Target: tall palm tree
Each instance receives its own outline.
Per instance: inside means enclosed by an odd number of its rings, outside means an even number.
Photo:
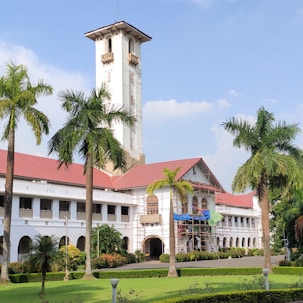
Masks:
[[[34,133],[37,144],[41,144],[42,134],[48,134],[49,130],[49,120],[45,114],[33,107],[37,104],[37,97],[44,95],[48,95],[52,94],[52,87],[46,84],[41,80],[38,81],[37,85],[33,85],[30,80],[26,67],[22,65],[16,65],[12,63],[7,65],[7,75],[0,78],[0,119],[5,121],[4,130],[2,140],[8,140],[8,145],[6,171],[6,178],[4,200],[4,216],[3,229],[4,233],[3,242],[3,256],[1,278],[3,282],[8,281],[8,267],[10,255],[10,240],[11,218],[12,199],[13,189],[14,167],[15,134],[20,118],[24,118],[26,122],[30,125]]]
[[[186,203],[188,194],[193,192],[193,187],[188,181],[184,180],[177,180],[176,177],[180,169],[179,168],[172,170],[167,168],[163,170],[164,179],[156,181],[148,186],[147,190],[148,194],[153,194],[156,190],[168,187],[170,191],[170,196],[169,219],[169,239],[170,261],[169,266],[168,277],[179,277],[176,269],[175,248],[175,231],[174,224],[173,201],[173,196],[180,199],[181,203]]]
[[[104,168],[107,162],[111,161],[116,169],[120,168],[124,169],[126,164],[124,152],[119,142],[114,136],[111,126],[114,121],[124,123],[129,126],[134,125],[136,119],[123,107],[118,108],[108,106],[106,103],[110,98],[110,94],[104,85],[99,89],[93,89],[89,97],[86,97],[83,92],[72,91],[68,90],[59,92],[59,97],[62,101],[62,108],[68,112],[69,114],[66,124],[53,136],[49,142],[49,153],[57,152],[59,161],[59,169],[62,164],[69,166],[73,161],[73,157],[75,152],[79,154],[85,161],[84,166],[84,173],[86,176],[86,239],[85,243],[86,263],[85,279],[92,278],[91,261],[91,243],[92,221],[93,185],[93,167]]]
[[[287,125],[284,121],[276,123],[273,115],[261,107],[257,112],[257,121],[255,125],[250,124],[248,121],[244,121],[233,118],[223,123],[224,128],[230,133],[235,136],[233,145],[239,148],[243,147],[251,153],[250,157],[237,171],[232,183],[232,190],[238,192],[242,192],[249,188],[257,191],[261,210],[262,230],[264,254],[264,268],[271,270],[270,237],[269,220],[270,207],[269,206],[269,191],[279,187],[284,194],[298,182],[300,178],[302,163],[301,150],[293,145],[292,142],[300,131],[297,124],[293,124]]]
[[[52,266],[55,262],[57,257],[58,247],[58,243],[57,239],[53,236],[45,236],[39,235],[35,238],[29,261],[33,268],[35,268],[40,271],[42,276],[41,293],[42,297],[44,295],[45,289],[46,273],[50,271]]]

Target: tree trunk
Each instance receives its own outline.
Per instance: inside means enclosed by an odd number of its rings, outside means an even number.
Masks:
[[[8,143],[7,161],[6,170],[6,178],[4,198],[4,209],[3,232],[3,257],[1,271],[1,281],[5,283],[5,282],[9,281],[8,268],[10,261],[10,237],[11,221],[12,199],[13,188],[14,168],[14,130],[10,130],[9,134]]]
[[[92,214],[93,192],[93,164],[92,159],[90,155],[89,154],[87,158],[86,169],[86,223],[86,229],[85,250],[86,255],[85,272],[84,279],[91,279],[93,278],[91,266],[91,244],[92,222]]]
[[[261,212],[262,228],[262,237],[264,253],[264,268],[269,269],[271,273],[272,267],[271,260],[270,239],[269,215],[269,203],[268,192],[267,183],[265,178],[261,178],[263,179],[261,186],[261,191],[259,195],[260,201]]]
[[[172,189],[170,192],[170,201],[169,220],[169,242],[170,248],[169,246],[170,252],[170,260],[169,264],[168,277],[178,277],[178,274],[176,268],[175,249],[175,236],[174,223],[173,208]]]

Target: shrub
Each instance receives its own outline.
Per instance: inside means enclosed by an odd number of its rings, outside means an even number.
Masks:
[[[291,261],[283,259],[284,260],[280,260],[279,262],[279,266],[291,266],[292,265]]]
[[[176,257],[176,262],[186,262],[190,260],[188,259],[190,259],[188,254],[184,253],[177,253],[175,257]]]
[[[109,255],[111,254],[102,254],[101,256],[93,259],[92,262],[92,267],[93,269],[112,268],[118,267],[127,264],[127,258],[122,256],[119,254]]]
[[[163,263],[169,263],[170,256],[168,255],[170,254],[161,254],[159,258],[159,260]]]

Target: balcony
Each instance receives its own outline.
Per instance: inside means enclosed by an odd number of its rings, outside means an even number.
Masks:
[[[59,211],[59,219],[67,219],[65,218],[70,219],[70,212],[68,211]]]
[[[0,207],[0,216],[4,216],[4,207]]]
[[[116,215],[114,214],[108,214],[107,219],[109,221],[114,221],[115,223],[116,219]]]
[[[85,212],[77,212],[77,220],[85,220],[86,219]]]
[[[104,54],[101,56],[101,60],[103,64],[107,64],[113,62],[114,60],[114,54],[111,52]]]
[[[128,60],[129,64],[133,64],[135,65],[139,64],[139,57],[138,57],[132,53],[128,53]]]
[[[150,215],[141,215],[140,218],[140,223],[143,224],[153,224],[157,223],[160,224],[161,222],[161,215],[159,214],[152,214]]]
[[[33,211],[32,209],[28,209],[20,208],[19,211],[19,217],[25,217],[32,218],[33,216]]]
[[[47,218],[51,219],[53,215],[52,210],[40,210],[40,218]]]
[[[93,213],[92,216],[92,220],[97,221],[102,221],[102,214],[100,213]]]
[[[124,222],[129,222],[129,215],[121,215],[121,221]]]

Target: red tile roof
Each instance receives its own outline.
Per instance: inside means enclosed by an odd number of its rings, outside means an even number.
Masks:
[[[199,165],[204,172],[209,174],[210,180],[212,185],[217,188],[222,188],[221,184],[218,181],[201,158],[193,158],[191,159],[187,159],[170,161],[147,164],[138,165],[134,167],[114,181],[115,188],[120,189],[128,189],[138,187],[145,187],[149,185],[155,181],[163,179],[163,169],[167,168],[172,170],[181,167],[176,177],[177,180],[180,180],[194,165]]]
[[[174,169],[180,167],[177,177],[179,181],[190,169],[196,165],[200,167],[203,172],[209,176],[210,185],[202,184],[192,184],[196,188],[214,191],[223,190],[221,185],[201,158],[188,159],[162,162],[157,163],[137,165],[121,176],[113,176],[94,168],[94,187],[105,188],[109,188],[117,190],[122,190],[140,187],[145,187],[157,180],[163,179],[163,171],[165,168]],[[43,180],[54,183],[71,184],[81,186],[85,186],[85,177],[82,164],[70,164],[67,169],[63,164],[59,170],[58,167],[59,162],[53,159],[15,152],[15,161],[14,174],[16,178],[35,180]],[[6,171],[6,165],[7,151],[0,149],[0,175],[5,175]]]
[[[34,180],[43,180],[55,183],[73,184],[76,185],[85,186],[86,181],[83,172],[83,164],[72,164],[67,168],[63,164],[59,170],[58,167],[59,162],[53,159],[36,156],[15,152],[15,161],[14,172],[15,178],[29,179]],[[100,170],[94,169],[94,187],[111,188],[112,185],[110,176]],[[4,176],[6,172],[7,150],[0,150],[0,174]]]
[[[230,193],[216,193],[215,196],[215,203],[218,205],[223,205],[236,207],[245,208],[252,208],[253,206],[253,193],[239,195],[235,195]]]

